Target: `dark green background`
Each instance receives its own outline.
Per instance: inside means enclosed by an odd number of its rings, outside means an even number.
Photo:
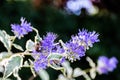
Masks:
[[[40,8],[38,8],[36,9],[29,0],[25,2],[19,1],[15,1],[13,0],[9,1],[4,0],[0,0],[0,29],[5,30],[10,34],[13,35],[13,34],[11,31],[11,26],[10,28],[11,23],[20,23],[20,20],[18,20],[22,17],[25,17],[28,22],[31,22],[32,26],[33,26],[38,29],[41,36],[45,35],[47,31],[48,32],[53,32],[58,34],[59,35],[59,39],[62,39],[64,42],[69,40],[71,35],[74,34],[75,34],[79,31],[77,30],[80,29],[84,28],[90,30],[88,31],[92,31],[94,30],[100,34],[99,38],[100,40],[100,42],[95,44],[95,45],[86,52],[86,55],[90,56],[96,62],[98,57],[102,55],[104,55],[110,57],[115,56],[120,62],[120,7],[119,5],[120,1],[118,0],[101,0],[101,4],[98,5],[99,9],[100,7],[100,12],[97,14],[93,16],[89,16],[85,14],[84,9],[80,16],[70,15],[69,15],[65,13],[61,10],[53,7],[53,6],[45,4]],[[120,67],[119,62],[117,68],[112,72],[106,75],[97,75],[96,79],[94,80],[120,80]],[[84,60],[86,59],[82,58],[81,61],[78,61],[71,64],[73,68],[78,67],[82,67],[83,69],[88,68],[88,63]],[[28,79],[32,74],[28,68],[25,68],[20,71],[20,76],[21,76],[23,80],[28,80]],[[35,33],[29,33],[29,34],[20,40],[21,41],[17,40],[15,42],[19,44],[25,48],[25,44],[26,40],[31,38],[33,39],[35,35]],[[50,68],[47,69],[47,70],[50,74],[51,80],[53,80],[57,79],[57,75],[61,72],[57,71],[56,71]],[[2,43],[0,43],[0,52],[7,50],[4,48]],[[40,80],[39,77],[38,77],[33,80]],[[84,80],[81,76],[78,80],[81,78],[81,80]],[[13,47],[13,52],[18,50],[15,50]],[[12,77],[12,76],[10,77],[14,79],[16,79]]]

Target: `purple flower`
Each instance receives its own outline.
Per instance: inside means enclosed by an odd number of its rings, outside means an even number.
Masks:
[[[82,29],[82,32],[80,29],[79,32],[77,35],[71,37],[71,39],[67,44],[66,42],[67,54],[67,58],[71,61],[73,61],[77,59],[79,60],[81,56],[82,57],[85,56],[85,53],[88,48],[89,50],[89,47],[93,47],[92,46],[95,42],[99,42],[98,36],[99,36],[95,31],[91,32],[89,32],[86,30]]]
[[[37,58],[34,62],[34,68],[36,72],[37,70],[37,72],[41,69],[46,69],[48,64],[48,62],[47,57],[46,57],[42,55],[41,54],[38,58],[38,60]]]
[[[32,53],[33,58],[35,59],[34,63],[34,67],[36,71],[39,71],[39,69],[46,69],[47,65],[48,65],[48,61],[51,63],[49,64],[54,64],[52,63],[58,64],[62,63],[64,61],[64,57],[59,60],[60,61],[48,60],[48,55],[49,57],[49,55],[54,53],[55,55],[55,53],[60,54],[64,53],[64,50],[59,43],[55,43],[55,41],[57,37],[57,35],[53,33],[49,32],[49,34],[48,32],[46,36],[43,36],[43,38],[40,43],[39,50],[38,51],[34,50]]]
[[[22,39],[20,38],[25,36],[23,35],[25,35],[32,31],[32,27],[31,24],[24,20],[26,19],[22,17],[20,20],[21,22],[20,26],[19,24],[11,24],[12,31],[18,39]]]
[[[37,70],[37,72],[41,69],[46,69],[48,63],[47,56],[46,54],[39,52],[34,50],[32,53],[33,58],[35,59],[34,64],[34,68],[36,72]]]
[[[57,37],[57,35],[53,33],[49,32],[48,32],[46,36],[43,36],[43,40],[41,42],[41,49],[48,53],[48,54],[51,53],[60,53],[60,54],[64,52],[64,50],[60,45],[59,43],[55,43],[55,41]]]
[[[97,65],[98,63],[97,68],[98,73],[103,74],[107,74],[108,72],[112,72],[117,66],[118,60],[114,57],[113,57],[109,59],[107,57],[103,56],[99,57],[99,58],[97,63]]]
[[[26,20],[25,22],[25,18],[22,17],[20,20],[21,22],[21,26],[25,29],[26,33],[27,33],[32,31],[32,27],[30,22],[29,24]]]
[[[42,43],[42,48],[50,52],[52,49],[53,47],[54,49],[55,43],[54,42],[57,37],[57,35],[53,33],[49,32],[48,34],[47,32],[47,35],[43,37],[43,39],[41,43]]]
[[[14,32],[15,36],[19,38],[19,39],[24,36],[25,33],[23,28],[19,27],[21,26],[17,24],[11,24],[12,28],[12,32]]]
[[[83,29],[81,30],[79,30],[78,36],[78,40],[79,38],[80,42],[84,42],[81,44],[83,45],[88,49],[90,47],[92,47],[95,42],[99,42],[98,36],[100,35],[94,31],[92,32],[88,32],[87,30]]]
[[[68,0],[66,4],[66,7],[67,11],[71,12],[76,15],[80,15],[81,13],[81,9],[83,8],[87,9],[85,10],[90,14],[91,12],[92,14],[94,10],[95,12],[95,9],[91,1],[92,0]]]
[[[81,56],[82,58],[85,54],[85,50],[84,46],[82,46],[77,43],[69,42],[70,43],[66,43],[66,47],[68,48],[67,53],[67,58],[72,62],[76,60],[77,58],[79,61]]]
[[[98,36],[99,35],[94,32],[89,32],[86,30],[84,30],[80,31],[79,29],[79,33],[77,35],[73,36],[72,35],[72,39],[64,45],[64,46],[59,43],[55,43],[57,42],[55,41],[57,37],[57,35],[53,33],[49,32],[46,36],[43,36],[43,38],[40,42],[39,48],[38,50],[34,50],[32,53],[34,60],[35,58],[34,67],[37,72],[40,69],[45,69],[47,66],[48,62],[50,62],[50,64],[58,64],[58,65],[62,63],[63,62],[64,62],[66,56],[70,61],[75,61],[77,58],[78,60],[82,57],[85,56],[85,53],[88,47],[92,47],[93,43],[97,42],[99,41]],[[54,59],[56,60],[52,59],[50,61],[49,55],[54,54],[64,54],[62,53],[67,54],[61,58],[59,59],[61,60]]]

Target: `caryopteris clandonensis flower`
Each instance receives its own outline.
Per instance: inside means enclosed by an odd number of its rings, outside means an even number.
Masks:
[[[44,38],[39,42],[40,44],[38,49],[34,51],[33,52],[33,57],[35,58],[34,67],[37,70],[41,69],[45,69],[46,68],[48,63],[53,64],[55,63],[56,65],[56,60],[51,60],[49,61],[48,57],[50,56],[48,55],[55,54],[61,54],[64,56],[60,59],[62,60],[57,60],[57,64],[59,64],[63,62],[65,58],[65,57],[69,60],[73,62],[74,61],[78,59],[78,61],[81,57],[85,56],[85,53],[88,48],[89,50],[89,47],[92,47],[93,43],[97,42],[99,41],[98,36],[98,35],[95,31],[91,32],[87,32],[89,31],[83,29],[81,32],[79,29],[79,33],[76,35],[71,37],[70,41],[69,41],[63,45],[59,42],[57,42],[55,41],[57,37],[57,35],[53,33],[49,33],[51,32],[47,33],[47,35],[42,37]]]
[[[117,66],[118,60],[114,57],[110,58],[110,59],[105,56],[100,56],[97,63],[97,70],[99,74],[107,74],[108,72],[112,72]]]
[[[25,35],[32,31],[32,27],[30,22],[29,24],[26,20],[25,22],[25,18],[22,17],[20,20],[21,22],[21,24],[11,24],[12,31],[17,38],[20,39],[22,39],[20,38],[25,36],[23,35]]]
[[[57,37],[57,35],[53,33],[49,33],[51,32],[47,33],[47,35],[45,36],[43,36],[43,38],[40,43],[39,48],[39,50],[35,51],[37,50],[33,51],[33,54],[32,52],[34,59],[35,57],[34,67],[37,72],[39,69],[45,69],[47,67],[49,60],[48,61],[48,56],[51,54],[57,54],[55,53],[60,54],[64,53],[64,48],[63,50],[62,45],[61,47],[59,43],[55,43],[55,41]],[[61,64],[59,63],[63,62],[64,58],[64,56],[61,60],[57,61],[58,63],[56,64]],[[55,61],[53,61],[51,59],[50,64],[51,64]]]
[[[84,56],[87,49],[89,49],[89,47],[92,47],[95,42],[99,42],[98,36],[100,35],[94,31],[93,32],[89,32],[86,30],[82,29],[82,32],[80,29],[78,34],[74,36],[75,35],[72,36],[70,41],[66,43],[67,51],[67,57],[69,60],[73,62],[74,60],[78,59],[79,61],[80,57],[83,57]]]

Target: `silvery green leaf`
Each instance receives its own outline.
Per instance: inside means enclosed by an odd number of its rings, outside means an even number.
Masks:
[[[4,72],[4,66],[2,65],[0,65],[0,72]]]
[[[28,62],[29,61],[25,61],[23,66],[27,67],[30,66]]]
[[[0,72],[2,72],[2,74],[5,70],[5,65],[7,64],[8,60],[8,58],[5,58],[1,60],[0,63]]]
[[[0,60],[4,59],[5,58],[10,57],[11,53],[5,52],[1,52],[0,55]]]
[[[4,79],[7,80],[13,80],[9,78],[6,78],[8,79]],[[3,80],[3,78],[0,78],[0,80]]]
[[[22,65],[23,59],[20,55],[16,54],[10,57],[5,65],[5,69],[3,78],[5,79],[11,75],[15,70],[20,68]]]
[[[31,51],[35,48],[34,42],[32,40],[28,40],[26,43],[26,50]]]
[[[73,69],[70,67],[68,67],[67,70],[67,74],[68,78],[71,78],[72,77]]]
[[[57,80],[69,80],[63,75],[61,74],[59,75]]]
[[[83,76],[86,80],[91,80],[91,78],[87,75],[89,74],[82,72],[84,73]]]
[[[40,37],[41,36],[37,34],[35,37],[35,43],[37,43],[41,41],[43,39]]]
[[[13,73],[14,77],[18,78],[17,79],[17,80],[21,80],[21,79],[18,73],[19,69],[17,69],[19,68],[15,69]]]
[[[4,30],[0,30],[0,40],[4,45],[7,50],[10,51],[11,43],[10,37]]]
[[[89,57],[86,58],[86,59],[89,63],[89,65],[93,68],[91,69],[90,70],[90,76],[93,80],[96,76],[96,70],[95,66],[96,66],[92,59]]]
[[[73,78],[69,78],[61,74],[59,75],[57,80],[76,80]]]
[[[51,53],[50,55],[49,53],[48,59],[51,60],[58,60],[58,61],[62,59],[63,55],[58,53]]]
[[[95,64],[91,58],[89,57],[86,58],[86,59],[89,63],[89,65],[93,68],[95,68],[96,65]]]
[[[92,79],[95,79],[96,75],[96,69],[94,68],[90,70],[90,75]]]
[[[73,73],[73,77],[77,77],[82,76],[87,80],[91,80],[91,79],[87,73],[79,68],[75,68],[74,72]]]
[[[70,63],[68,61],[64,61],[62,64],[62,67],[63,65],[66,69],[66,67],[70,67]]]
[[[15,48],[19,50],[24,51],[22,47],[20,45],[16,44],[12,44]]]
[[[6,64],[7,60],[8,59],[4,59],[10,57],[10,54],[7,52],[1,52],[0,55],[0,72],[4,72],[4,64]]]
[[[64,61],[62,64],[63,68],[64,67],[67,74],[67,77],[70,78],[72,77],[73,70],[72,67],[71,67],[69,62],[68,61]]]
[[[38,74],[42,80],[49,80],[49,75],[46,70],[40,69],[38,73]]]
[[[78,77],[82,75],[83,74],[81,69],[79,68],[75,68],[73,73],[73,77]]]

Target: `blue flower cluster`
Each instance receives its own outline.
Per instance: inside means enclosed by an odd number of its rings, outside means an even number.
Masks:
[[[95,42],[99,42],[98,36],[100,35],[98,34],[94,31],[92,32],[88,32],[88,31],[83,29],[82,32],[80,29],[78,34],[74,36],[74,34],[71,38],[69,42],[63,43],[66,45],[63,45],[59,42],[55,42],[55,41],[57,37],[57,35],[53,33],[49,32],[46,36],[43,36],[43,38],[40,42],[36,44],[39,47],[33,51],[32,50],[32,54],[35,60],[34,63],[34,67],[37,72],[40,69],[45,69],[47,66],[49,62],[51,63],[49,64],[54,64],[55,61],[50,61],[48,60],[48,56],[51,54],[55,53],[59,54],[63,54],[63,58],[60,59],[62,60],[57,61],[57,64],[59,64],[63,62],[65,58],[66,58],[72,62],[78,59],[78,60],[85,55],[86,50],[90,48],[88,47],[92,47]],[[32,31],[32,27],[31,24],[24,20],[26,19],[24,18],[19,19],[21,20],[21,24],[20,25],[18,24],[11,24],[12,30],[13,33],[14,31],[15,36],[19,39],[25,35]]]
[[[103,74],[107,74],[108,72],[112,72],[117,66],[118,60],[114,57],[110,58],[110,59],[104,56],[100,56],[97,63],[98,63],[97,68],[98,73]]]
[[[78,31],[80,32],[76,35],[74,37],[73,35],[71,39],[67,44],[66,42],[67,52],[67,58],[71,61],[73,62],[74,61],[77,59],[79,60],[81,56],[82,58],[84,56],[87,49],[89,49],[89,47],[92,47],[95,42],[99,42],[98,36],[100,35],[94,31],[93,32],[89,32],[86,30],[83,29]]]
[[[56,63],[60,63],[59,64],[63,62],[65,58],[66,58],[71,61],[75,61],[77,58],[78,60],[85,55],[86,50],[90,47],[92,47],[93,43],[98,42],[99,42],[98,36],[100,35],[98,34],[94,31],[92,32],[88,32],[88,31],[83,29],[82,32],[80,29],[79,32],[77,35],[71,37],[73,38],[68,42],[63,44],[65,44],[66,45],[62,45],[58,42],[57,44],[55,41],[57,37],[57,35],[53,33],[49,33],[51,32],[47,33],[47,35],[42,37],[44,38],[40,41],[39,49],[34,51],[33,52],[33,57],[35,58],[34,67],[37,72],[40,69],[45,69],[47,67],[49,59],[48,61],[48,57],[49,55],[54,53],[63,54],[63,58],[58,62]],[[50,61],[50,63],[52,63],[55,61]]]
[[[36,72],[37,70],[37,72],[41,69],[46,69],[46,68],[48,64],[47,55],[46,55],[41,52],[33,51],[33,53],[32,53],[35,60],[34,63],[34,68]]]
[[[26,20],[25,22],[25,18],[22,17],[20,20],[21,22],[21,24],[11,24],[12,31],[18,39],[22,39],[20,38],[25,36],[23,35],[25,35],[32,31],[32,27],[30,22],[29,24]]]
[[[33,50],[33,54],[32,52],[34,59],[35,57],[34,67],[36,71],[39,71],[39,69],[45,69],[47,66],[49,61],[48,58],[49,54],[55,53],[59,53],[60,54],[64,53],[64,49],[62,48],[61,47],[59,43],[55,43],[55,41],[57,37],[57,35],[53,33],[49,32],[48,34],[47,32],[47,35],[43,37],[43,41],[42,39],[39,44],[40,44],[39,47],[39,49],[34,51]],[[63,58],[56,64],[63,62],[64,58],[63,56]],[[53,62],[54,61],[50,61],[51,65]]]
[[[98,36],[100,35],[94,31],[93,32],[89,32],[85,29],[81,29],[83,30],[79,30],[78,34],[74,35],[72,35],[70,40],[68,42],[64,43],[62,41],[56,42],[57,36],[57,35],[49,31],[45,37],[44,35],[40,42],[36,42],[35,45],[36,46],[34,50],[32,51],[32,55],[35,60],[33,64],[36,71],[39,71],[41,69],[46,69],[49,63],[50,64],[58,65],[61,64],[63,61],[64,63],[65,58],[72,62],[78,60],[80,60],[81,57],[85,56],[85,52],[91,47],[92,47],[95,42],[99,42]],[[96,68],[97,72],[101,74],[107,74],[109,72],[113,71],[115,69],[118,62],[118,60],[114,57],[113,57],[109,59],[107,57],[103,56],[102,56],[100,57],[99,58],[97,64],[98,62],[98,64]],[[21,18],[21,24],[11,24],[12,30],[13,33],[14,31],[15,36],[19,39],[25,35],[32,31],[33,28],[32,28],[31,24],[26,21],[25,22],[25,18]],[[55,59],[57,60],[51,59],[49,58],[51,54],[55,54],[60,55],[60,58]],[[56,55],[53,57],[56,58]],[[62,54],[62,59],[61,57]],[[61,60],[58,60],[59,59]]]

